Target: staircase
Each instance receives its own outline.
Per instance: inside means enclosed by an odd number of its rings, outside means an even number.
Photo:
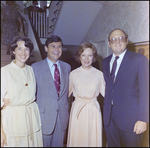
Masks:
[[[6,54],[7,50],[7,45],[1,44],[1,67],[2,67],[8,64],[12,61],[11,59],[11,55],[8,55]]]

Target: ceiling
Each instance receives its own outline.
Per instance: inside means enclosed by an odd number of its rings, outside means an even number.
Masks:
[[[65,45],[77,45],[81,44],[82,41],[90,27],[95,18],[103,5],[104,4],[107,2],[103,1],[63,1],[63,3],[57,20],[53,34],[56,35],[60,36],[62,38],[64,46]]]

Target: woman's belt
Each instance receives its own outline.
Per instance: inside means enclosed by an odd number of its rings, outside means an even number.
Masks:
[[[77,120],[78,118],[80,113],[85,106],[90,103],[92,105],[98,109],[98,111],[100,111],[100,107],[97,101],[97,98],[94,98],[90,99],[92,98],[82,97],[82,99],[78,97],[74,99],[76,100],[74,101],[81,101],[81,103],[79,107],[78,106],[77,115]]]

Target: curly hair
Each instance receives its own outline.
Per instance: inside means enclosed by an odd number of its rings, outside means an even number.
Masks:
[[[11,46],[10,47],[13,52],[17,46],[18,48],[17,42],[20,41],[24,41],[25,43],[25,47],[28,47],[30,49],[30,53],[33,51],[34,47],[34,46],[31,40],[27,37],[25,37],[15,36],[13,39],[12,43],[11,41]]]
[[[80,45],[75,53],[75,57],[76,61],[80,63],[80,57],[82,53],[83,53],[85,49],[89,48],[92,49],[93,53],[93,62],[95,62],[97,57],[97,52],[96,47],[92,44],[88,42],[84,42],[86,43],[83,43]]]

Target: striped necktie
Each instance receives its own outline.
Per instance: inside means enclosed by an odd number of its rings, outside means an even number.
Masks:
[[[57,64],[54,64],[55,68],[54,75],[54,81],[57,91],[59,97],[60,87],[60,75],[58,67],[57,69]]]

